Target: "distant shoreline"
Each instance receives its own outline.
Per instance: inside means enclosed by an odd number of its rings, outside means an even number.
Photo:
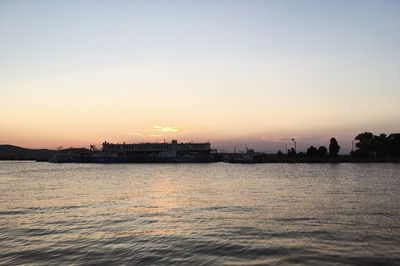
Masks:
[[[312,159],[300,160],[299,158],[291,159],[273,159],[257,162],[235,162],[235,163],[218,160],[211,162],[144,162],[112,163],[82,163],[76,162],[60,163],[63,164],[151,164],[155,165],[164,164],[209,164],[218,163],[241,164],[352,164],[375,163],[400,163],[400,158],[375,159],[345,159],[327,160],[323,160],[319,159],[313,160]],[[48,162],[48,160],[22,159],[6,159],[0,158],[0,162]]]
[[[319,164],[354,163],[400,163],[400,157],[391,157],[387,156],[383,157],[378,156],[362,158],[352,156],[351,154],[347,155],[326,156],[322,157],[316,156],[309,156],[303,153],[293,155],[280,153],[275,154],[259,153],[261,152],[252,153],[250,157],[245,153],[217,153],[219,152],[213,154],[211,159],[207,161],[170,161],[138,161],[120,162],[124,164],[130,163],[131,164],[139,163],[152,164],[160,164],[171,163],[175,164],[182,163],[193,163],[197,164],[222,162],[236,164],[250,164],[273,163],[285,163],[292,164],[296,163]],[[38,149],[31,149],[10,145],[0,145],[0,161],[28,161],[47,162],[50,158],[58,153],[58,150]],[[97,163],[95,162],[80,162],[83,163]],[[66,163],[75,163],[73,162],[63,162]]]

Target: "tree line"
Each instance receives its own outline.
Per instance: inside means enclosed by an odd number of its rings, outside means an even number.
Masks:
[[[351,156],[357,158],[377,158],[396,157],[400,157],[400,133],[396,133],[388,135],[383,133],[379,135],[375,135],[370,132],[365,132],[356,136],[355,140],[356,142],[355,144],[356,150],[351,152]]]
[[[376,135],[370,132],[359,133],[355,138],[355,149],[351,151],[350,156],[353,158],[367,159],[368,158],[400,158],[400,133],[396,133],[388,135],[384,134]],[[293,148],[288,149],[286,156],[279,150],[277,154],[279,158],[284,156],[293,157],[325,158],[332,158],[337,157],[341,148],[337,140],[332,136],[328,147],[322,146],[317,147],[311,146],[304,152],[297,153],[295,149]]]

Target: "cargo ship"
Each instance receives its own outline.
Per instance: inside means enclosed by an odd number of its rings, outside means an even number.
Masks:
[[[215,156],[216,150],[211,149],[211,145],[209,142],[201,143],[195,143],[191,142],[187,143],[180,143],[176,140],[172,140],[170,144],[164,141],[163,143],[151,143],[115,144],[104,142],[102,146],[102,151],[105,152],[127,157],[129,162],[134,163],[204,163],[216,161]]]
[[[217,161],[216,150],[211,149],[211,145],[209,142],[201,143],[195,143],[191,142],[187,143],[180,143],[176,140],[172,140],[170,144],[164,141],[163,143],[138,143],[128,144],[124,143],[120,144],[109,143],[105,141],[102,145],[102,149],[98,150],[92,145],[90,150],[81,148],[77,149],[71,149],[61,150],[55,155],[49,159],[49,162],[60,163],[204,163],[215,162]]]

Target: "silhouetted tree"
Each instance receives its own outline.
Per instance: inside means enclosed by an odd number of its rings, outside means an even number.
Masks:
[[[369,132],[365,132],[356,136],[355,139],[357,141],[355,144],[356,148],[360,151],[365,152],[367,153],[372,151],[373,147],[374,136],[373,133]]]
[[[318,156],[318,152],[317,148],[316,148],[313,146],[312,146],[308,148],[306,153],[307,157],[316,157]]]
[[[379,142],[381,143],[385,143],[387,139],[387,135],[385,133],[381,133],[379,136]]]
[[[383,157],[390,156],[392,147],[391,139],[387,137],[387,135],[383,133],[379,135],[374,135],[370,132],[365,132],[356,136],[355,140],[357,141],[356,146],[357,150],[352,153],[353,156],[361,158],[374,157]]]
[[[284,157],[284,155],[281,150],[278,150],[277,155],[276,153],[277,157],[283,158],[281,157]]]
[[[394,134],[390,134],[388,138],[389,151],[389,155],[393,157],[400,157],[400,134],[398,133]]]
[[[389,145],[386,134],[383,133],[378,136],[374,136],[374,138],[373,149],[376,154],[377,157],[383,157],[388,156],[389,150]]]
[[[327,157],[328,153],[328,151],[326,147],[324,146],[320,146],[318,149],[318,156],[322,158]]]
[[[296,156],[296,150],[293,148],[289,149],[288,150],[288,156],[292,157]]]
[[[307,155],[303,152],[299,152],[299,154],[298,152],[296,156],[299,157],[303,157]]]
[[[373,158],[378,157],[382,158],[387,157],[400,157],[400,133],[395,133],[388,136],[383,133],[379,135],[375,135],[370,132],[363,132],[365,133],[358,134],[355,138],[356,142],[355,144],[357,149],[351,153],[352,156],[358,158]]]
[[[337,140],[335,138],[331,138],[330,140],[329,151],[329,155],[333,157],[337,155],[341,147],[338,144]]]
[[[366,158],[371,157],[371,153],[373,152],[373,145],[374,137],[373,133],[369,132],[359,133],[355,138],[356,142],[355,145],[356,146],[356,150],[351,153],[352,156],[358,158]]]

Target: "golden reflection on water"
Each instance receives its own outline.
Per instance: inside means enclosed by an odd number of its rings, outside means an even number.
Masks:
[[[82,239],[82,238],[90,240],[96,240],[117,239],[123,237],[129,237],[146,236],[150,235],[154,236],[161,235],[179,235],[179,231],[168,229],[151,229],[153,230],[131,231],[96,231],[92,232],[74,233],[69,233],[60,235],[61,238],[66,239]]]
[[[152,240],[172,236],[177,239],[194,239],[212,244],[227,245],[264,249],[283,249],[294,248],[308,252],[319,250],[330,256],[339,256],[356,247],[361,242],[376,253],[383,255],[388,244],[393,251],[395,242],[387,235],[399,235],[396,230],[399,195],[396,173],[400,173],[400,168],[385,173],[386,166],[367,169],[358,166],[344,165],[339,166],[319,165],[270,165],[242,166],[222,164],[195,165],[65,165],[32,164],[23,166],[23,172],[10,168],[6,178],[0,177],[0,228],[8,238],[7,251],[20,245],[15,239],[22,239],[27,247],[47,248],[68,241],[72,243],[94,243],[101,246],[102,241],[119,242],[130,245],[141,239]],[[376,177],[380,175],[386,176],[386,183]],[[368,238],[377,242],[363,241]],[[262,261],[269,261],[264,256]]]

